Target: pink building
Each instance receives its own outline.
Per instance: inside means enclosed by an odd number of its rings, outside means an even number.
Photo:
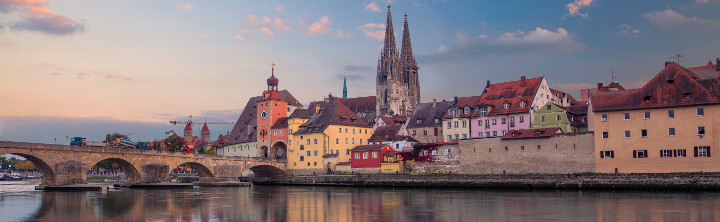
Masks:
[[[531,129],[535,111],[552,99],[552,93],[544,77],[528,79],[523,75],[520,80],[508,82],[492,84],[488,83],[479,101],[476,105],[476,112],[473,112],[470,123],[471,137],[495,137],[502,136],[511,130],[524,129]]]

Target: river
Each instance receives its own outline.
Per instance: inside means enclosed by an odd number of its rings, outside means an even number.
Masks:
[[[128,189],[110,189],[107,193],[93,192],[46,192],[34,190],[34,184],[25,182],[0,182],[0,221],[232,221],[720,221],[720,193],[706,192],[646,192],[558,191],[485,190],[456,189],[376,188],[310,186],[201,187],[192,189],[158,190]]]

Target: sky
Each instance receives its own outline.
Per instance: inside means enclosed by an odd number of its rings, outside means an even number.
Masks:
[[[81,136],[93,140],[102,140],[107,133],[131,134],[133,140],[165,139],[167,130],[181,131],[185,127],[168,124],[169,120],[187,120],[192,114],[195,121],[236,121],[249,98],[262,94],[274,63],[280,89],[287,89],[304,105],[330,94],[341,95],[343,75],[347,77],[349,97],[374,95],[377,62],[383,42],[388,1],[220,1],[198,0],[169,1],[13,0],[0,0],[0,140],[67,144],[67,137]],[[544,76],[551,86],[579,97],[579,90],[594,87],[599,82],[611,82],[611,72],[627,88],[640,87],[662,69],[665,61],[680,53],[680,64],[688,67],[704,65],[720,56],[720,0],[657,0],[635,1],[579,0],[466,1],[450,0],[395,0],[390,2],[397,44],[401,45],[403,14],[407,13],[413,49],[419,68],[422,101],[480,95],[487,80],[494,83],[517,80],[522,76],[533,77]],[[213,138],[232,129],[232,125],[209,125]]]

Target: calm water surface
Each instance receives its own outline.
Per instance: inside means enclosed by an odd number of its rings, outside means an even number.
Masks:
[[[205,187],[180,190],[146,190],[112,189],[105,194],[97,192],[50,192],[34,191],[34,183],[0,182],[0,221],[230,221],[720,221],[720,193],[690,192],[605,192],[551,191],[502,191],[435,189],[410,189],[290,186],[265,186],[218,188]]]

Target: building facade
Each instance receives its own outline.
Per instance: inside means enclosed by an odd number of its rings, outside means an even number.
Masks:
[[[412,114],[406,124],[406,128],[408,135],[419,141],[421,143],[435,143],[444,141],[443,134],[442,118],[444,117],[448,108],[455,102],[451,101],[444,101],[439,102],[434,101],[430,103],[425,103],[419,104],[416,110]]]
[[[420,101],[420,90],[418,74],[418,67],[413,54],[410,39],[409,29],[406,14],[403,32],[402,48],[399,53],[396,46],[390,6],[388,4],[388,8],[384,44],[378,62],[376,84],[376,116],[382,116],[388,114],[398,114],[403,116],[407,116],[411,114]]]
[[[534,119],[534,113],[538,111],[540,107],[551,101],[552,93],[544,77],[528,79],[523,75],[520,80],[508,82],[492,84],[488,81],[480,101],[477,102],[477,110],[471,118],[471,137],[495,137],[502,136],[511,130],[532,128],[532,123]]]
[[[443,118],[443,138],[447,141],[453,141],[461,139],[466,139],[472,137],[471,130],[470,118],[475,110],[474,108],[481,96],[473,96],[471,97],[455,97],[454,104],[447,110],[446,114]]]
[[[351,151],[351,158],[350,162],[352,171],[360,173],[381,173],[381,163],[383,162],[385,153],[390,151],[394,151],[394,148],[387,144],[373,144],[371,145],[361,145],[354,147]]]
[[[538,110],[535,114],[534,122],[532,124],[532,129],[548,128],[559,127],[564,132],[578,132],[587,131],[587,105],[574,105],[563,107],[551,102],[548,102]]]
[[[598,173],[659,173],[682,172],[720,172],[720,163],[716,154],[720,141],[717,122],[720,117],[720,82],[717,77],[720,73],[698,74],[673,62],[668,62],[663,70],[641,88],[615,92],[599,92],[590,94],[591,112],[594,116],[592,120],[595,132],[595,160]]]

